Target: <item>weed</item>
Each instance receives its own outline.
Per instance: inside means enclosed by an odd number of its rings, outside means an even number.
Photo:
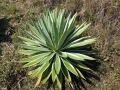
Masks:
[[[109,60],[109,56],[105,55],[103,58],[105,62]]]
[[[118,82],[120,79],[120,74],[114,73],[113,72],[113,76]]]

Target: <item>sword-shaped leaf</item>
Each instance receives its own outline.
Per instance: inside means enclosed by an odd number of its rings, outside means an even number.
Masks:
[[[31,55],[39,52],[41,51],[31,50],[19,50],[18,53],[26,55]]]
[[[81,70],[76,69],[76,70],[81,78],[85,79],[84,75],[79,71]]]
[[[74,48],[83,46],[91,44],[95,42],[97,40],[94,38],[92,39],[88,39],[81,42],[80,42],[66,46],[66,48]]]
[[[53,62],[52,67],[52,81],[54,82],[57,76],[57,74],[55,68],[55,64]]]
[[[61,62],[60,58],[58,54],[56,54],[55,63],[55,69],[57,74],[59,74],[61,66]]]
[[[43,84],[47,83],[46,82],[49,78],[51,74],[51,64],[43,74],[42,83]]]
[[[72,34],[70,39],[73,39],[77,37],[83,32],[90,26],[90,23],[86,25],[81,27],[81,26],[76,29],[78,30],[74,30],[76,31]],[[85,22],[85,24],[86,24],[86,23]],[[84,24],[83,23],[83,25],[84,25]]]
[[[29,46],[24,44],[20,44],[18,45],[24,48],[24,49],[33,50],[39,50],[40,52],[45,51],[43,52],[51,51],[49,49],[41,46]]]
[[[42,60],[41,61],[39,64],[43,64],[47,62],[47,61],[51,62],[53,60],[54,54],[55,53],[52,53],[50,54],[45,58]]]
[[[37,84],[38,86],[40,82],[42,77],[42,74],[40,74],[37,79],[37,81],[35,85],[36,88]]]
[[[38,59],[45,57],[51,53],[49,52],[47,53],[42,53],[28,57],[29,58],[24,58],[19,61],[19,62],[23,63],[28,62],[30,62],[34,60],[40,58]]]
[[[75,53],[68,53],[66,52],[68,57],[72,59],[77,60],[84,61],[84,58],[81,57]]]
[[[62,72],[66,78],[68,82],[71,82],[71,77],[69,72],[65,66],[63,64],[61,67]]]
[[[39,45],[41,44],[37,41],[29,39],[24,37],[18,36],[19,38],[27,42],[32,43],[29,45]]]
[[[50,61],[48,61],[42,65],[40,70],[38,74],[38,76],[41,75],[42,72],[42,75],[44,71],[49,67],[50,63]]]
[[[88,60],[95,60],[95,59],[89,56],[83,54],[77,53],[68,53],[66,52],[69,58],[73,59],[78,60],[84,61],[85,59]]]
[[[57,84],[60,89],[62,88],[63,77],[61,72],[60,72],[57,78]]]
[[[36,26],[32,26],[32,25],[28,23],[28,25],[31,30],[31,32],[32,30],[35,35],[36,33],[36,37],[37,35],[40,39],[41,37],[41,35],[37,29],[37,28],[34,27]],[[31,22],[34,23],[33,21]],[[35,25],[36,24],[34,24],[34,25]]]
[[[23,68],[32,66],[38,64],[41,60],[47,58],[45,57],[41,57],[39,58],[38,58],[34,60],[31,61],[23,66]]]
[[[45,42],[43,41],[38,37],[37,37],[29,32],[22,28],[21,28],[28,36],[34,40],[39,42],[41,45],[45,45]]]
[[[78,74],[75,69],[73,65],[67,60],[66,59],[62,59],[62,61],[66,68],[72,73],[77,76],[78,76]]]
[[[46,41],[50,44],[52,45],[52,41],[49,33],[47,29],[47,26],[44,20],[44,16],[42,19],[39,15],[38,20],[39,24],[42,30],[41,31],[42,35],[43,33],[42,37],[43,35],[45,40]]]
[[[33,78],[37,76],[41,69],[41,67],[38,67],[37,69],[32,72],[31,73],[30,77]]]
[[[80,62],[76,61],[76,63],[72,63],[75,65],[83,69],[88,70],[92,70],[90,68]]]

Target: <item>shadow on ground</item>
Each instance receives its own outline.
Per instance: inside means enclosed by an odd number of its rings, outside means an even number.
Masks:
[[[10,42],[11,44],[12,40],[10,36],[13,34],[13,27],[9,24],[10,20],[10,19],[5,18],[1,18],[0,21],[0,47],[1,49],[2,47],[1,43],[4,42]],[[0,48],[0,53],[0,55],[2,51],[1,50]]]
[[[10,20],[6,18],[2,18],[1,20],[0,18],[0,42],[12,42],[12,39],[10,37],[13,33],[13,28],[9,23]]]
[[[93,62],[88,63],[90,62],[87,62],[86,66],[90,67],[92,70],[93,71],[87,71],[89,72],[80,70],[83,74],[85,76],[86,80],[83,80],[80,78],[73,76],[73,80],[75,90],[84,90],[82,89],[86,90],[89,88],[87,87],[86,89],[86,85],[95,86],[96,83],[92,82],[96,80],[96,81],[100,81],[100,79],[98,75],[99,71],[98,69],[100,65],[100,62],[96,61],[91,61]],[[73,90],[74,90],[74,89],[70,89]]]
[[[90,85],[91,86],[95,86],[96,83],[92,82],[95,81],[93,80],[100,81],[100,79],[98,75],[99,72],[98,67],[99,69],[100,61],[99,63],[96,59],[96,61],[88,62],[87,61],[86,66],[90,67],[92,70],[93,71],[88,71],[80,70],[85,77],[86,80],[81,79],[81,77],[77,77],[73,75],[72,75],[73,89],[71,85],[69,88],[71,88],[68,90],[86,90],[89,88],[86,86]],[[67,87],[63,88],[63,90],[66,90],[64,89]]]
[[[94,55],[94,54],[91,56],[95,58],[99,60],[95,60],[91,61],[87,60],[84,62],[82,62],[83,64],[92,69],[90,70],[92,71],[82,70],[84,69],[79,69],[84,76],[85,77],[85,81],[84,79],[81,79],[81,77],[76,77],[76,76],[71,74],[72,78],[73,86],[73,88],[70,86],[69,90],[88,90],[88,85],[91,86],[95,87],[94,86],[96,85],[95,81],[100,81],[99,74],[102,73],[99,69],[100,65],[101,67],[101,62],[100,62],[102,58],[100,56],[99,58],[97,54]],[[90,50],[91,52],[92,48],[91,46],[87,48],[84,49],[87,50],[89,51]],[[64,87],[63,90],[67,90],[65,88],[67,87]],[[95,51],[93,52],[97,53],[99,52]]]
[[[88,84],[89,86],[93,86],[93,87],[97,84],[94,82],[93,81],[97,80],[95,81],[100,81],[99,75],[101,72],[99,70],[99,66],[102,64],[98,61],[100,60],[94,60],[96,61],[85,62],[84,64],[93,70],[89,71],[85,71],[81,69],[82,70],[80,70],[83,75],[84,75],[86,80],[81,79],[81,77],[77,77],[71,73],[69,74],[71,74],[72,84],[72,85],[66,81],[64,77],[63,76],[62,90],[90,90],[88,88]],[[56,90],[57,86],[52,83],[52,79],[50,78],[48,82],[48,86],[47,89],[48,89],[52,86],[54,89],[51,90]]]

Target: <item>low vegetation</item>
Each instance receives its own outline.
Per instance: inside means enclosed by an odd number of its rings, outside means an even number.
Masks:
[[[33,67],[33,68],[29,73],[30,77],[34,78],[36,77],[38,78],[36,83],[35,86],[35,87],[40,84],[41,80],[42,80],[43,85],[50,77],[52,78],[52,82],[55,83],[57,80],[57,84],[60,89],[62,89],[63,82],[63,78],[67,78],[66,79],[71,85],[72,79],[70,73],[70,72],[76,76],[80,78],[85,79],[85,76],[81,73],[82,69],[86,71],[90,70],[92,70],[83,63],[87,63],[86,59],[87,60],[95,60],[95,59],[87,55],[93,54],[91,51],[85,50],[85,46],[88,47],[87,45],[89,45],[95,42],[95,38],[91,39],[90,36],[82,37],[80,37],[80,35],[83,31],[87,29],[90,24],[86,24],[86,22],[81,25],[79,25],[75,26],[75,21],[77,13],[73,15],[73,17],[72,18],[70,13],[69,16],[65,18],[65,9],[61,10],[58,12],[57,8],[50,12],[49,10],[44,13],[45,14],[40,14],[37,18],[39,24],[37,24],[33,21],[32,20],[32,25],[30,24],[28,24],[29,28],[31,29],[32,33],[24,29],[22,29],[29,37],[30,39],[23,37],[19,36],[24,42],[24,44],[20,44],[20,45],[23,49],[24,50],[19,50],[19,53],[26,55],[28,55],[30,56],[19,61],[26,64],[22,67]]]
[[[77,11],[78,15],[77,13],[75,24],[77,25],[77,24],[81,25],[84,21],[91,22],[91,24],[89,28],[83,33],[82,34],[83,37],[86,36],[96,37],[96,42],[91,46],[87,48],[87,50],[91,50],[92,49],[96,54],[92,56],[96,58],[97,58],[96,62],[91,62],[95,65],[93,66],[90,65],[91,70],[92,68],[92,73],[87,73],[83,72],[84,74],[87,78],[86,80],[82,80],[76,81],[79,79],[72,76],[70,77],[75,79],[72,82],[73,86],[69,85],[64,81],[66,85],[62,87],[66,90],[70,90],[71,86],[72,87],[76,90],[80,88],[83,90],[85,89],[90,90],[119,90],[120,88],[119,83],[120,85],[120,61],[119,63],[120,55],[120,22],[120,1],[118,0],[33,0],[0,0],[0,63],[0,89],[3,90],[33,90],[34,88],[34,84],[36,81],[36,79],[32,80],[28,77],[27,71],[32,68],[23,69],[21,63],[17,62],[24,57],[26,57],[25,56],[18,54],[17,51],[19,50],[18,43],[22,43],[21,39],[18,38],[18,36],[29,37],[24,34],[20,28],[21,26],[24,28],[29,29],[26,22],[30,22],[31,19],[35,21],[36,23],[36,16],[40,14],[41,13],[45,13],[46,9],[52,10],[56,8],[59,10],[64,8],[66,12],[65,11],[65,16],[68,16],[71,11],[72,17]],[[44,85],[39,84],[35,89],[36,90],[50,90],[54,89],[57,90],[58,88],[56,85],[52,84],[52,80],[50,78],[48,82]]]

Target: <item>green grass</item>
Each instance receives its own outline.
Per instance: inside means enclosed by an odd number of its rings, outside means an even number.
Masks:
[[[39,0],[31,1],[33,0],[17,0],[19,1],[11,0],[0,0],[0,20],[6,19],[5,24],[1,22],[0,23],[0,38],[5,40],[0,41],[0,89],[23,90],[33,90],[34,86],[33,84],[37,81],[29,78],[27,74],[27,69],[22,69],[21,67],[22,65],[17,62],[21,59],[19,58],[25,57],[18,54],[17,51],[19,47],[18,48],[17,44],[22,41],[16,36],[26,36],[21,31],[20,27],[28,28],[25,24],[30,21],[30,17],[31,18],[35,20],[36,15],[37,15],[42,12],[49,8],[51,10],[57,7],[66,9],[66,16],[71,11],[73,15],[77,11],[79,14],[77,17],[76,22],[81,24],[85,21],[92,22],[91,27],[82,35],[89,35],[93,37],[98,38],[97,39],[96,43],[92,46],[92,49],[96,51],[98,53],[97,58],[101,65],[99,65],[97,71],[93,71],[100,78],[100,82],[95,79],[91,78],[92,79],[91,81],[96,85],[94,86],[89,84],[83,81],[85,85],[88,90],[119,90],[120,88],[119,83],[120,85],[120,80],[118,80],[120,74],[118,73],[120,69],[119,58],[120,60],[120,37],[119,28],[120,30],[119,19],[120,5],[119,1],[115,0],[104,0],[100,1],[92,0],[75,1],[67,2],[70,0],[62,0],[59,4],[56,0],[55,4],[53,3],[50,4],[49,0],[46,0],[46,2],[43,2]],[[45,85],[40,85],[34,90],[47,90],[46,88],[47,84]],[[8,35],[8,31],[14,33],[12,33]],[[114,68],[110,68],[112,64],[113,66],[114,64]],[[70,88],[67,85],[66,83],[66,87],[66,88]],[[8,41],[12,38],[12,42]],[[54,87],[52,86],[49,88],[51,89]],[[107,57],[109,57],[109,60],[107,60]],[[35,2],[39,2],[39,4],[37,3]],[[100,69],[100,74],[99,72]]]

